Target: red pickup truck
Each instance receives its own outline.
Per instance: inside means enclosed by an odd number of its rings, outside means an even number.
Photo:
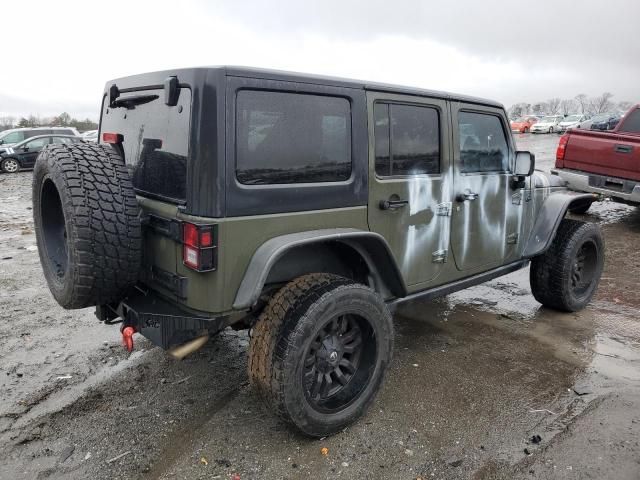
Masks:
[[[622,203],[640,205],[640,104],[629,110],[614,130],[604,132],[591,130],[571,129],[561,137],[557,148],[555,169],[551,169],[551,173],[560,177],[568,183],[569,188],[578,191],[596,193]],[[577,213],[584,213],[589,208],[590,203],[573,210]]]

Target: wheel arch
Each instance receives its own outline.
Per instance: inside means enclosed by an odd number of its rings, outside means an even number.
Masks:
[[[598,195],[589,193],[584,193],[569,191],[553,192],[545,199],[537,216],[533,227],[525,247],[523,255],[526,258],[531,258],[544,253],[548,250],[558,230],[560,223],[571,206],[580,206],[586,203],[591,203],[598,199]]]
[[[400,298],[406,296],[407,292],[403,278],[387,243],[383,237],[376,233],[354,229],[344,228],[318,230],[289,234],[272,238],[260,246],[252,257],[237,292],[233,305],[234,310],[245,310],[256,304],[265,286],[287,281],[304,274],[318,272],[339,274],[369,284],[385,298]]]

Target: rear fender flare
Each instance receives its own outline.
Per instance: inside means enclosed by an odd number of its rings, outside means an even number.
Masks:
[[[365,263],[373,276],[377,287],[382,293],[392,297],[400,298],[406,296],[407,292],[405,283],[391,251],[385,239],[378,233],[348,228],[318,230],[288,234],[272,238],[261,245],[254,253],[236,294],[233,306],[233,310],[245,310],[254,306],[257,302],[270,272],[277,261],[293,248],[317,243],[330,242],[339,242],[353,248]]]
[[[531,258],[543,254],[550,246],[561,222],[571,205],[584,204],[586,201],[590,203],[598,199],[598,195],[594,194],[569,191],[552,192],[545,200],[539,212],[532,230],[525,247],[523,255],[526,258]]]

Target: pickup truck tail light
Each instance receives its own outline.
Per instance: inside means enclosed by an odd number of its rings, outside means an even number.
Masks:
[[[105,143],[114,144],[119,144],[123,142],[123,135],[118,133],[104,132],[102,135],[103,140]]]
[[[569,134],[565,134],[560,137],[559,142],[556,153],[556,168],[563,168],[564,164],[564,160],[567,146],[569,139]]]
[[[202,272],[215,270],[217,266],[217,225],[199,225],[186,222],[182,224],[182,253],[184,265],[194,270]]]

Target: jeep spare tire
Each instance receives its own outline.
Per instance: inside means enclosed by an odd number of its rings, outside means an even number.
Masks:
[[[33,206],[35,229],[40,259],[48,285],[56,301],[64,308],[72,309],[104,304],[120,300],[127,290],[136,283],[141,264],[141,227],[136,199],[131,179],[122,159],[110,145],[72,144],[68,145],[53,145],[43,149],[36,162],[33,180]]]

